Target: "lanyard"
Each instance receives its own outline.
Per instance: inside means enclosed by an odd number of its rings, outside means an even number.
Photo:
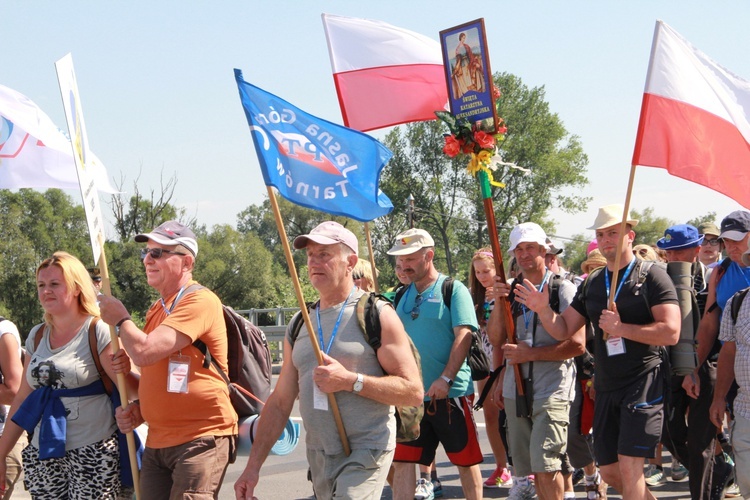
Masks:
[[[167,308],[164,300],[162,297],[160,300],[165,313],[169,316],[183,293],[185,289],[185,286],[182,286],[177,295],[173,301],[171,307]]]
[[[533,318],[534,313],[528,314],[529,312],[525,305],[522,305],[522,309],[524,320],[525,327],[525,331],[528,331],[530,322]],[[547,281],[550,273],[548,269],[546,269],[545,274],[541,283],[537,289],[540,293],[544,285]]]
[[[324,345],[323,333],[321,325],[320,312],[320,306],[316,307],[316,312],[318,332],[320,347],[326,353],[324,354],[329,354],[331,348],[334,340],[337,334],[338,329],[343,315],[344,310],[350,298],[356,287],[353,287],[351,291],[345,302],[343,303],[336,322],[333,328],[329,342],[327,348],[324,349]]]
[[[412,286],[416,289],[416,285],[412,282],[409,286],[402,301],[403,304],[402,309],[405,314],[410,313],[406,309],[406,305]],[[435,287],[443,274],[439,273],[437,278],[430,289],[430,293],[427,299],[429,302],[433,297]],[[419,293],[418,292],[417,297],[423,294]]]
[[[619,286],[617,286],[615,292],[614,301],[616,301],[623,284],[625,283],[635,264],[637,258],[634,258],[629,264],[627,268],[620,281]],[[610,277],[606,269],[604,273],[605,277],[605,282],[606,296],[609,297],[610,295]]]

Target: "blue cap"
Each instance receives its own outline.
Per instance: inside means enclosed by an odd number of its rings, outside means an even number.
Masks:
[[[698,230],[694,226],[686,224],[672,226],[665,230],[665,236],[657,241],[657,247],[664,250],[676,250],[696,247],[700,246],[705,236],[699,234]]]

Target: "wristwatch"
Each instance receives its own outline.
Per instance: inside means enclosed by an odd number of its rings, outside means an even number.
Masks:
[[[359,393],[363,388],[364,377],[361,373],[357,373],[357,378],[353,385],[352,389],[354,393]]]
[[[441,379],[445,381],[449,387],[452,387],[453,383],[453,380],[450,378],[444,375],[441,375]]]

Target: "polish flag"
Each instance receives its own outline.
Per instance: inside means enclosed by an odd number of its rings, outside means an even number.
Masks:
[[[440,43],[423,35],[378,21],[322,14],[336,87],[345,126],[365,131],[416,121],[426,121],[436,119],[434,111],[446,109],[448,97]]]
[[[671,174],[708,187],[728,196],[746,207],[750,207],[750,108],[750,82],[739,77],[718,64],[692,45],[667,24],[657,20],[632,165],[666,168]]]

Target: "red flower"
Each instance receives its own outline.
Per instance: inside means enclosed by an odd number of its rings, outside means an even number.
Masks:
[[[504,125],[503,125],[499,127],[497,131],[497,134],[506,134],[507,132],[507,127]]]
[[[492,90],[493,96],[495,99],[499,99],[501,96],[501,92],[499,88],[493,85]]]
[[[458,155],[461,149],[461,143],[452,135],[445,135],[445,142],[443,150],[444,154],[452,158]]]
[[[461,145],[462,147],[461,149],[464,154],[469,154],[473,152],[474,152],[474,142],[470,141],[467,141]]]
[[[475,131],[474,134],[474,141],[483,149],[489,149],[493,148],[495,144],[495,140],[493,136],[488,134],[483,131]]]

